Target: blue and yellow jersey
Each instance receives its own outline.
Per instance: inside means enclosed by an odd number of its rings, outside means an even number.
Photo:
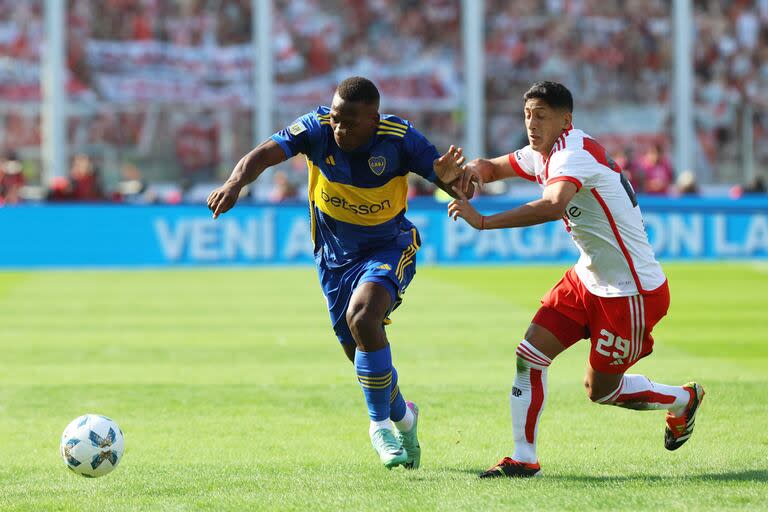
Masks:
[[[270,137],[281,146],[289,158],[299,153],[306,155],[309,173],[308,194],[316,261],[330,268],[342,267],[371,251],[385,247],[403,234],[415,233],[413,225],[405,217],[407,206],[407,173],[414,172],[431,181],[435,180],[433,161],[440,157],[435,147],[407,121],[393,115],[381,115],[377,132],[367,145],[353,152],[344,152],[336,145],[330,124],[330,108],[320,107],[315,111],[304,115],[288,127]]]

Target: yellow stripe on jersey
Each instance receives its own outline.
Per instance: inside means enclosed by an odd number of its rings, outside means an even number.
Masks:
[[[401,138],[403,138],[405,134],[404,132],[402,133],[396,131],[384,130],[379,130],[378,132],[377,130],[377,135],[392,135]]]
[[[404,133],[408,130],[408,126],[403,124],[390,121],[389,120],[381,119],[380,121],[379,128],[395,129]]]
[[[308,169],[308,194],[310,217],[311,238],[314,248],[316,233],[316,223],[314,207],[313,192],[317,183],[317,177],[320,173],[320,172],[316,165],[308,158],[306,158]]]
[[[358,187],[331,181],[326,178],[315,164],[308,159],[309,175],[309,185],[308,189],[310,204],[316,206],[326,214],[337,220],[357,225],[368,226],[378,225],[390,220],[407,208],[407,176],[398,176],[391,179],[382,186],[371,188]],[[313,240],[315,231],[314,217],[312,226]]]

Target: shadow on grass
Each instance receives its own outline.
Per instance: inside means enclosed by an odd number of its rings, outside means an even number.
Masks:
[[[748,482],[768,482],[768,470],[741,470],[728,472],[693,474],[685,474],[677,476],[639,475],[555,475],[549,474],[550,479],[564,481],[589,482],[597,483],[642,481],[649,482],[659,482],[675,480],[682,480],[694,482],[717,481],[727,482],[731,481]]]
[[[596,483],[615,483],[640,481],[647,482],[658,482],[684,480],[694,482],[718,481],[723,482],[759,482],[768,483],[768,470],[741,470],[737,471],[716,473],[688,474],[673,476],[643,475],[588,475],[556,474],[544,472],[544,479],[567,482],[569,481],[587,483],[591,482]],[[478,469],[452,468],[448,471],[477,476],[488,468]]]

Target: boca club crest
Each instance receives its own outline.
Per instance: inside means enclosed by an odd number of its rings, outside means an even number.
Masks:
[[[370,157],[368,161],[371,171],[378,176],[382,174],[385,170],[386,166],[386,161],[385,157],[381,156],[374,156]]]

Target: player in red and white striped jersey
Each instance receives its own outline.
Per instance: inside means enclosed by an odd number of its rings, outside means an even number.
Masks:
[[[539,184],[543,190],[542,198],[514,209],[490,216],[482,216],[463,195],[449,204],[449,214],[454,220],[460,217],[477,229],[495,229],[521,227],[562,219],[580,253],[579,260],[543,298],[542,303],[517,350],[517,371],[510,400],[515,444],[513,453],[479,476],[483,478],[502,476],[525,477],[541,474],[536,451],[537,426],[546,397],[547,368],[557,355],[581,339],[591,339],[591,347],[585,385],[592,402],[640,410],[667,410],[665,442],[666,449],[675,450],[692,435],[696,411],[704,395],[703,387],[692,382],[680,387],[655,383],[643,376],[625,373],[635,362],[651,353],[653,345],[652,329],[667,312],[670,297],[666,278],[647,239],[640,210],[632,187],[602,146],[587,134],[573,127],[573,98],[566,86],[552,82],[537,82],[525,95],[525,123],[530,144],[518,151],[489,160],[478,159],[468,163],[460,188],[474,182],[480,184],[512,177],[519,177]]]

